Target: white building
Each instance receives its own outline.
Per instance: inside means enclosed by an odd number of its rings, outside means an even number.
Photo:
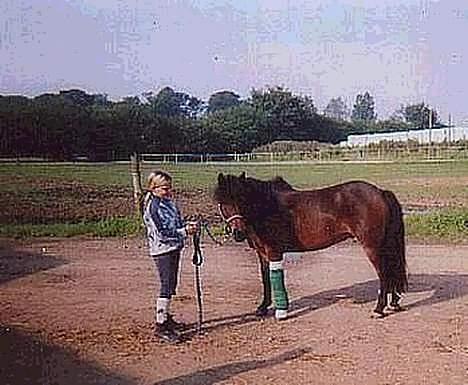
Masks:
[[[357,135],[349,135],[346,141],[340,142],[340,146],[345,147],[365,146],[371,143],[378,143],[382,141],[404,141],[413,140],[422,143],[427,143],[431,142],[435,143],[448,142],[452,142],[460,140],[468,140],[468,127],[447,127],[445,128],[403,131],[386,133],[361,134]]]

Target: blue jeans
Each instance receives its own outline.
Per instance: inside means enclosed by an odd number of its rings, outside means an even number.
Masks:
[[[160,293],[159,297],[169,299],[176,294],[176,290],[178,282],[178,276],[180,260],[180,250],[175,250],[164,254],[156,255],[151,255],[154,261],[159,274],[160,282]]]

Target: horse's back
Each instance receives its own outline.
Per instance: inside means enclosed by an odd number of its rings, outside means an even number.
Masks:
[[[283,193],[283,200],[295,219],[294,227],[298,238],[305,248],[312,249],[326,247],[339,241],[351,237],[362,239],[367,238],[369,232],[378,229],[384,229],[388,210],[385,198],[381,189],[374,185],[364,181],[351,181],[344,183],[314,190],[291,191]],[[377,238],[384,236],[379,234]]]
[[[332,193],[348,192],[354,194],[358,192],[369,192],[374,193],[383,191],[379,187],[366,181],[358,180],[352,180],[354,181],[349,181],[325,187],[320,189],[314,190],[307,190],[310,191],[315,191],[319,192],[324,191],[328,191]]]
[[[356,205],[359,206],[368,202],[376,202],[383,199],[383,190],[373,184],[363,181],[351,181],[318,189],[310,190],[300,190],[286,191],[284,202],[292,208],[303,208],[307,206],[315,207],[316,209],[325,208],[342,210],[345,205],[348,209]]]

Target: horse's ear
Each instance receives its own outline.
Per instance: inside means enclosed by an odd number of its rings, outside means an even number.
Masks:
[[[242,172],[239,176],[239,180],[241,181],[245,181],[246,177],[246,176],[245,172]]]
[[[218,183],[219,185],[223,185],[225,180],[225,178],[223,174],[224,173],[219,173],[218,176]]]

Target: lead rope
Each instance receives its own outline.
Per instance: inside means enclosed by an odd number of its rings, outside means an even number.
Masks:
[[[209,227],[209,225],[207,221],[206,220],[202,220],[199,222],[201,226],[205,231],[213,242],[217,245],[219,246],[223,246],[223,242],[219,241],[212,233]]]
[[[201,248],[201,239],[203,229],[206,233],[213,241],[213,242],[219,246],[223,246],[223,242],[221,242],[217,239],[215,237],[210,230],[208,222],[199,216],[198,220],[199,226],[197,230],[193,235],[192,239],[193,243],[193,250],[192,263],[195,269],[195,281],[197,300],[198,316],[197,327],[197,331],[200,335],[202,333],[203,315],[202,285],[201,279],[201,275],[200,271],[204,260]]]
[[[202,290],[202,286],[200,272],[201,266],[203,263],[203,257],[201,249],[201,226],[193,235],[193,252],[192,263],[195,269],[195,280],[197,300],[198,316],[197,327],[197,331],[200,335],[202,333],[203,313]]]

